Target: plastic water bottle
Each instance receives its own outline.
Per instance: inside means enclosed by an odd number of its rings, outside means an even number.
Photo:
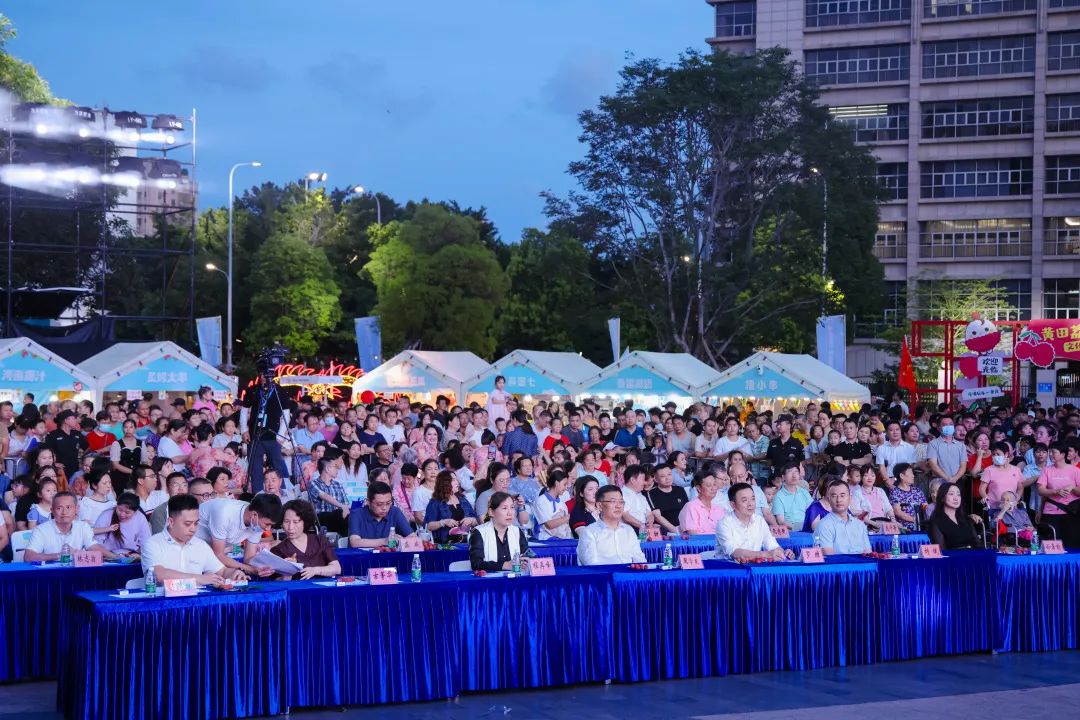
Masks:
[[[414,553],[411,565],[411,569],[410,578],[412,582],[420,582],[422,579],[422,566],[419,554]]]
[[[520,574],[522,566],[521,565],[521,558],[519,552],[514,552],[511,562],[511,572],[515,574]]]
[[[1041,549],[1040,540],[1037,530],[1033,530],[1030,542],[1030,555],[1037,555]]]
[[[900,557],[901,553],[899,538],[897,534],[892,535],[891,553],[891,557],[895,559]]]
[[[388,537],[387,546],[392,550],[396,550],[398,546],[398,540],[397,535],[395,530],[392,526]]]
[[[71,547],[68,543],[64,543],[61,549],[59,560],[60,564],[64,566],[69,566],[73,563]]]
[[[639,529],[638,534],[638,538],[640,543],[646,542],[647,538],[647,527],[643,524]]]
[[[664,546],[663,553],[663,567],[666,569],[670,569],[674,567],[674,557],[671,543],[667,542]]]
[[[155,574],[152,568],[147,570],[144,579],[144,592],[148,595],[156,595],[157,589],[157,583]]]
[[[823,548],[822,540],[821,540],[820,536],[815,533],[813,537],[814,548]]]

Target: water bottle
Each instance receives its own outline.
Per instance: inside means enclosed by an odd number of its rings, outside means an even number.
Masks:
[[[422,569],[421,560],[418,553],[414,553],[411,565],[411,569],[410,578],[412,582],[420,582],[422,578]]]
[[[821,540],[820,536],[815,533],[813,537],[814,548],[823,548],[823,544]]]
[[[1030,542],[1030,555],[1037,555],[1041,548],[1039,536],[1037,530],[1033,530]]]
[[[69,566],[73,563],[71,547],[68,543],[64,543],[61,549],[59,561],[62,566]]]
[[[646,525],[643,524],[639,529],[638,534],[638,538],[640,543],[646,542],[647,538],[647,530]]]
[[[665,569],[670,569],[674,567],[674,557],[671,543],[667,542],[664,546],[663,553],[663,565]]]
[[[519,552],[514,552],[511,562],[511,572],[515,574],[521,574],[521,560]]]
[[[387,543],[388,548],[392,550],[396,550],[398,546],[398,540],[397,535],[395,529],[391,527]]]
[[[895,559],[900,557],[901,553],[899,538],[897,534],[892,535],[891,553],[891,557]]]
[[[155,574],[152,568],[147,570],[144,579],[144,592],[148,595],[156,595],[157,589],[157,583]]]

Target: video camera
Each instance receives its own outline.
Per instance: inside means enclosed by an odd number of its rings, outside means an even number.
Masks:
[[[282,364],[290,351],[279,343],[275,343],[273,346],[262,349],[256,358],[256,367],[260,376],[269,379],[273,377],[277,368]]]

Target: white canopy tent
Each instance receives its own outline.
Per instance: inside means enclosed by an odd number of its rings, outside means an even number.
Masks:
[[[505,391],[513,394],[549,397],[572,397],[580,394],[583,381],[601,372],[601,368],[577,353],[524,350],[519,349],[512,352],[497,361],[487,370],[468,380],[467,395],[487,395],[494,387],[495,377],[500,375],[506,378]]]
[[[582,394],[615,398],[632,398],[657,405],[661,400],[680,398],[700,399],[705,389],[715,384],[720,375],[718,371],[690,354],[684,353],[665,353],[645,351],[632,351],[594,376],[582,382]]]
[[[453,395],[456,402],[461,402],[466,393],[468,380],[483,373],[490,368],[489,364],[471,352],[465,351],[403,351],[355,381],[353,385],[353,402],[359,402],[359,395],[366,390],[386,394],[401,393],[419,397],[433,403],[438,394]]]
[[[94,378],[60,356],[28,338],[0,339],[0,400],[10,400],[17,409],[21,409],[21,403],[26,392],[35,395],[35,402],[39,404],[55,399],[92,399],[94,395]]]
[[[153,391],[180,396],[193,392],[201,386],[208,386],[217,393],[237,395],[237,378],[223,373],[174,343],[164,341],[143,343],[118,343],[80,363],[78,368],[95,379],[96,402],[100,407],[106,394]]]
[[[721,373],[721,377],[704,391],[706,397],[731,401],[738,399],[777,401],[785,400],[791,403],[804,402],[810,400],[829,401],[835,409],[852,409],[870,401],[870,392],[867,388],[810,355],[758,352]]]

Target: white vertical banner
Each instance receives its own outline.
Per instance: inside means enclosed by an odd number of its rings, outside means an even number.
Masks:
[[[201,359],[214,367],[220,367],[222,363],[222,316],[196,318],[196,327]]]
[[[817,320],[816,334],[818,359],[846,376],[846,317],[843,315],[822,316]]]
[[[620,328],[621,322],[619,317],[608,319],[608,326],[613,356],[613,362],[617,362],[620,357],[620,349],[621,345],[620,338]]]

